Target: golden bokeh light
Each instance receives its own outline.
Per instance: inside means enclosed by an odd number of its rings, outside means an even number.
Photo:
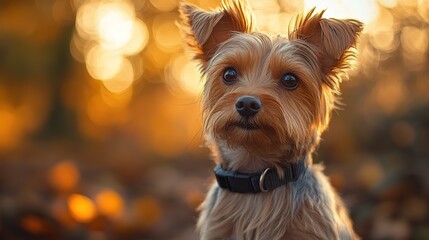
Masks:
[[[121,54],[117,51],[108,51],[99,45],[96,45],[88,51],[86,58],[86,64],[88,72],[93,78],[101,80],[107,80],[113,77],[119,73],[123,64],[125,60]]]
[[[97,207],[98,211],[102,214],[109,217],[116,217],[120,215],[123,211],[124,205],[124,203],[121,197],[118,193],[111,189],[105,189],[97,194],[95,200]]]
[[[429,31],[425,29],[422,29],[410,26],[407,26],[402,29],[401,36],[401,40],[404,50],[413,55],[418,54],[425,54],[427,50],[428,45]]]
[[[147,45],[149,38],[148,39],[149,33],[146,24],[142,21],[138,19],[136,19],[133,24],[132,34],[129,40],[122,48],[122,50],[123,54],[128,55],[135,55],[142,51],[145,46]]]
[[[384,52],[390,52],[397,48],[398,42],[395,38],[395,25],[394,18],[390,12],[386,10],[381,10],[377,19],[377,24],[372,25],[370,26],[371,30],[369,33],[370,40],[376,49],[380,50]]]
[[[94,95],[96,96],[91,97],[87,104],[87,115],[92,122],[102,126],[107,124],[111,119],[111,109],[105,103],[100,95]]]
[[[70,45],[70,52],[73,58],[79,62],[84,63],[85,63],[86,54],[88,53],[89,49],[90,49],[97,44],[92,43],[92,44],[89,43],[79,35],[78,34],[74,34],[71,40]]]
[[[68,197],[68,202],[67,200],[69,210],[71,215],[76,221],[80,222],[85,223],[89,222],[95,218],[96,214],[96,209],[94,204],[92,200],[87,197],[80,194],[73,194]]]
[[[0,149],[6,149],[10,148],[14,146],[18,143],[20,135],[20,129],[19,118],[18,117],[10,107],[2,106],[0,104]]]
[[[80,7],[84,4],[86,0],[71,0],[71,7],[72,5],[73,9],[77,10],[75,9],[79,9],[79,7]]]
[[[171,58],[171,56],[167,54],[163,51],[158,48],[156,44],[152,41],[148,46],[145,52],[145,56],[146,55],[148,60],[151,64],[150,68],[144,69],[149,73],[151,73],[155,75],[160,75],[165,67],[168,63]],[[151,78],[147,79],[149,82],[154,83],[159,83],[163,81],[163,79],[159,77],[157,78]]]
[[[115,48],[122,47],[129,39],[132,29],[132,25],[134,21],[135,15],[134,9],[130,2],[117,0],[115,1],[88,1],[79,8],[76,17],[76,28],[81,36],[87,39],[97,39],[108,47]]]
[[[288,23],[292,21],[296,16],[297,11],[302,11],[304,6],[303,1],[299,0],[285,1],[272,1],[274,0],[265,1],[251,0],[250,3],[251,8],[254,12],[255,22],[258,26],[258,30],[268,33],[270,35],[286,34],[288,31]]]
[[[404,64],[411,70],[417,71],[423,69],[428,66],[426,62],[427,56],[426,54],[428,45],[428,36],[429,32],[428,30],[411,26],[406,26],[402,28],[401,35],[401,39],[403,55],[404,59],[405,59]]]
[[[398,2],[398,0],[378,0],[379,3],[383,6],[387,8],[393,8],[397,6]]]
[[[190,60],[187,56],[182,54],[177,56],[172,59],[167,67],[166,76],[166,80],[169,87],[172,92],[176,92],[179,90],[193,96],[197,96],[201,94],[204,86],[204,81],[200,78],[202,77],[198,69],[196,62]]]
[[[50,231],[51,230],[50,227],[49,223],[44,219],[38,216],[32,215],[27,215],[29,216],[25,216],[21,221],[20,224],[22,227],[23,228],[31,233],[38,235],[39,234],[44,234]]]
[[[195,62],[191,62],[187,61],[183,67],[180,72],[179,79],[182,88],[190,93],[196,95],[200,95],[202,92],[202,88],[203,90],[204,83],[201,79],[201,74],[198,72],[197,67]]]
[[[105,81],[103,81],[103,85],[110,91],[114,93],[120,93],[126,90],[132,85],[134,78],[134,72],[133,67],[131,63],[128,59],[124,59],[122,62],[119,72],[116,75],[109,79]]]
[[[391,70],[384,73],[380,74],[380,78],[373,90],[374,97],[374,101],[378,106],[380,110],[386,113],[392,113],[398,110],[403,103],[404,105],[404,100],[407,94],[407,89],[404,85],[404,79],[402,74],[396,70],[391,69]]]
[[[91,97],[88,102],[86,108],[86,115],[88,120],[90,120],[91,124],[95,124],[95,126],[104,127],[116,124],[120,124],[126,122],[128,118],[128,114],[126,106],[129,102],[133,92],[127,90],[118,94],[114,93],[107,89],[102,90],[110,93],[109,94],[105,93],[96,94]]]
[[[280,33],[282,34],[286,34],[288,30],[288,25],[286,24],[272,24],[275,23],[287,23],[293,20],[294,19],[294,15],[289,14],[281,12],[279,13],[272,13],[260,12],[262,13],[256,15],[258,23],[258,28],[262,31],[266,32],[271,35],[276,35]]]
[[[82,54],[84,57],[88,72],[94,79],[103,80],[103,86],[113,93],[120,93],[131,87],[134,80],[142,74],[139,67],[136,71],[134,68],[132,57],[140,53],[149,41],[149,33],[145,23],[136,17],[135,9],[132,1],[118,0],[104,0],[102,1],[87,1],[79,5],[76,17],[76,27],[78,36],[74,36],[70,46],[72,54],[76,59],[82,61]]]
[[[178,2],[178,0],[150,0],[150,2],[156,9],[160,11],[167,12],[172,10],[177,6]]]
[[[61,162],[60,162],[55,165],[50,169],[48,177],[49,177],[49,182],[54,189],[60,192],[64,192],[71,191],[77,186],[79,179],[79,172],[77,168],[73,162],[69,161],[63,161]]]
[[[51,96],[39,86],[29,82],[18,91],[8,89],[7,85],[1,84],[1,82],[5,80],[3,76],[0,76],[0,152],[10,150],[18,146],[29,134],[39,130],[46,120],[46,114],[49,109],[46,103]],[[10,79],[14,81],[18,79]]]
[[[96,18],[98,34],[103,47],[110,49],[116,49],[123,48],[129,41],[133,34],[134,26],[134,9],[131,5],[124,1],[116,1],[112,2],[108,2],[102,5],[97,12],[97,20]]]
[[[153,25],[153,29],[155,41],[156,45],[157,43],[158,48],[167,53],[176,51],[182,47],[182,41],[180,33],[178,28],[175,24],[176,19],[176,15],[170,14],[165,14],[158,16],[154,20]]]
[[[205,10],[211,10],[216,8],[219,7],[222,1],[223,0],[188,0],[185,2],[188,2],[192,4],[194,4],[200,7]],[[256,0],[252,0],[254,1]]]
[[[334,18],[352,18],[357,19],[367,24],[373,22],[377,15],[378,10],[378,6],[376,2],[372,0],[358,0],[360,1],[352,0],[304,0],[305,9],[308,10],[314,7],[318,10],[322,10],[327,9],[323,17]]]
[[[397,42],[395,39],[394,34],[390,31],[379,31],[372,33],[370,36],[371,42],[374,46],[375,48],[384,52],[390,52],[397,48]]]
[[[429,1],[425,0],[418,0],[418,5],[417,10],[419,14],[424,20],[427,23],[429,23]]]
[[[113,93],[103,86],[101,89],[100,87],[100,95],[102,100],[106,105],[107,106],[113,108],[126,108],[126,107],[130,102],[132,98],[133,94],[133,92],[131,88],[129,88],[125,91],[120,92],[116,93]]]
[[[97,32],[97,18],[96,20],[97,13],[101,3],[99,2],[94,1],[90,1],[80,6],[76,14],[76,29],[80,36],[81,36],[86,39],[94,38],[96,36]]]
[[[249,1],[251,5],[252,9],[260,10],[264,12],[265,13],[277,13],[280,11],[280,7],[277,1],[265,1],[251,0],[253,1]],[[264,15],[269,15],[267,14],[266,14]]]

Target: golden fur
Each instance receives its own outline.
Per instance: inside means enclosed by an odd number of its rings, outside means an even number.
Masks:
[[[180,7],[181,21],[180,26],[189,48],[200,63],[201,69],[206,79],[203,97],[204,109],[204,128],[207,145],[212,149],[214,160],[224,168],[232,171],[249,172],[263,171],[266,167],[277,168],[278,174],[283,175],[282,166],[304,158],[309,168],[297,181],[265,193],[251,194],[233,193],[218,187],[217,183],[213,184],[201,209],[201,213],[197,224],[201,239],[356,239],[351,222],[341,201],[323,173],[323,167],[312,164],[312,153],[319,141],[320,136],[327,127],[344,72],[349,66],[349,59],[354,57],[353,48],[363,25],[355,20],[322,19],[323,12],[315,14],[313,9],[308,14],[298,17],[288,36],[271,37],[256,31],[252,24],[251,15],[244,4],[237,1],[225,1],[220,8],[212,12],[206,12],[192,5],[182,3]],[[245,130],[234,125],[241,118],[234,108],[235,100],[242,95],[257,96],[263,103],[263,110],[250,120],[260,128],[255,131]],[[280,78],[287,72],[293,72],[299,79],[299,87],[291,92],[281,87]],[[226,68],[233,66],[239,74],[239,80],[232,85],[223,84],[222,75]]]

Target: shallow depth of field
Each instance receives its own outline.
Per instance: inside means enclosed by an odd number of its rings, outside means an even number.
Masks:
[[[175,23],[178,19],[177,0],[2,0],[0,4],[0,239],[10,240],[21,239],[147,239],[186,240],[197,239],[194,228],[198,214],[196,210],[212,180],[212,163],[208,150],[203,147],[200,95],[203,83],[194,63],[184,51],[182,41]],[[327,9],[325,17],[355,18],[364,22],[366,26],[359,43],[359,58],[349,80],[342,85],[343,109],[334,112],[330,127],[314,157],[317,162],[323,162],[331,182],[345,200],[358,233],[365,239],[429,239],[429,1],[425,0],[277,0],[262,1],[250,0],[257,25],[262,32],[287,34],[288,24],[296,14],[316,6],[318,10]],[[220,1],[188,0],[206,9],[216,8]]]

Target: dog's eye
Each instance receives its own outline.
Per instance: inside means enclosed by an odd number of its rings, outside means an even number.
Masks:
[[[282,85],[288,90],[293,90],[297,88],[299,83],[298,79],[294,74],[290,73],[287,73],[282,76],[281,81]]]
[[[234,68],[230,67],[224,71],[223,77],[223,81],[227,84],[232,84],[236,81],[238,76],[237,72]]]

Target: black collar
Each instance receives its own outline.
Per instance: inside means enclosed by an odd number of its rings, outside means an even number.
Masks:
[[[232,192],[245,193],[252,193],[265,192],[269,191],[286,184],[290,182],[296,181],[306,170],[304,158],[296,163],[289,164],[283,168],[285,174],[283,178],[280,178],[275,170],[268,168],[262,172],[254,173],[243,173],[236,171],[225,171],[219,164],[214,168],[214,172],[219,186]]]

